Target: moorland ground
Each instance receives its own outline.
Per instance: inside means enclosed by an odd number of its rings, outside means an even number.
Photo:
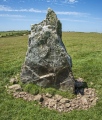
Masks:
[[[102,34],[98,33],[90,33],[70,32],[63,32],[63,36],[62,38],[68,52],[71,55],[73,64],[72,70],[75,77],[76,78],[80,77],[84,79],[85,83],[86,81],[88,85],[88,87],[95,88],[99,99],[95,107],[93,107],[87,110],[75,110],[69,113],[58,113],[57,111],[46,109],[48,108],[42,108],[38,105],[33,105],[36,103],[32,102],[28,102],[21,99],[16,99],[11,96],[13,95],[9,95],[6,90],[4,86],[8,84],[11,77],[16,75],[20,73],[22,64],[23,64],[26,52],[27,51],[28,37],[27,35],[19,36],[15,36],[1,37],[0,40],[0,120],[102,120]]]

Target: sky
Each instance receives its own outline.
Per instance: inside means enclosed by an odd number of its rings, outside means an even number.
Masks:
[[[46,14],[49,7],[50,8],[55,11],[59,20],[61,21],[62,25],[62,30],[65,31],[85,32],[97,32],[102,33],[102,0],[0,0],[0,31],[19,30],[30,30],[30,28],[31,24],[35,24],[39,23],[46,18]]]

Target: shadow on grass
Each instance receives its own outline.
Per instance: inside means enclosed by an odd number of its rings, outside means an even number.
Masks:
[[[87,88],[88,88],[88,86],[86,82],[79,81],[75,80],[75,94],[79,94],[80,93],[82,95],[84,95],[84,89]]]

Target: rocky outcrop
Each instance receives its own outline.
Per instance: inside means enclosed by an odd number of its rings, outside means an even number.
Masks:
[[[32,82],[33,83],[43,87],[47,87],[51,86],[59,88],[62,90],[68,90],[73,91],[75,82],[73,77],[71,69],[72,65],[72,61],[70,55],[68,54],[62,41],[62,27],[61,23],[58,19],[54,11],[50,9],[49,8],[46,17],[46,19],[41,22],[41,23],[33,25],[31,25],[31,35],[29,35],[28,49],[26,54],[25,61],[22,68],[21,77],[21,81],[24,83]]]

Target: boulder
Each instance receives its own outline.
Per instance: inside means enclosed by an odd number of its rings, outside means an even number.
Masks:
[[[62,90],[64,90],[69,91],[67,90],[73,91],[74,89],[74,85],[75,83],[71,68],[72,66],[72,61],[70,56],[67,52],[65,47],[62,41],[62,25],[60,21],[61,20],[58,20],[57,16],[53,10],[50,9],[49,8],[46,17],[46,19],[41,22],[42,23],[31,25],[31,34],[29,35],[28,48],[25,59],[25,61],[22,67],[21,76],[21,81],[24,83],[28,83],[30,82],[38,85],[42,87],[49,87],[53,86],[54,87],[59,88]]]
[[[39,94],[35,96],[34,99],[36,101],[42,102],[44,99],[42,95]]]
[[[82,105],[87,105],[88,103],[88,102],[85,96],[84,95],[81,99]]]
[[[22,91],[22,89],[20,85],[19,84],[16,84],[12,85],[8,87],[9,91],[15,92],[18,91]]]
[[[62,98],[62,96],[57,94],[54,96],[54,98],[58,103]]]
[[[60,101],[60,103],[69,103],[70,101],[66,98],[62,98]]]
[[[18,79],[14,78],[11,78],[10,81],[11,84],[17,84],[18,83]]]
[[[45,96],[49,98],[53,97],[52,96],[52,95],[48,93],[47,92]]]

